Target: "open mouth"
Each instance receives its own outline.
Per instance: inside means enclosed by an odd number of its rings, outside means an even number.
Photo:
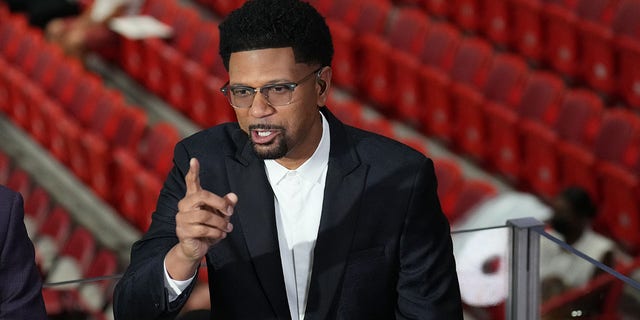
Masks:
[[[268,144],[272,143],[275,138],[279,136],[282,130],[274,128],[265,128],[267,129],[259,128],[250,129],[250,135],[251,139],[254,144]]]

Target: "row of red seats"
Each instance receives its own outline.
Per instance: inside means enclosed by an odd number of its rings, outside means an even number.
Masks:
[[[143,211],[154,205],[159,185],[170,168],[173,144],[180,138],[176,129],[166,124],[148,125],[145,111],[127,103],[119,92],[106,88],[97,76],[85,70],[78,61],[64,57],[57,47],[46,42],[39,31],[28,27],[22,15],[10,15],[0,22],[0,65],[3,72],[0,76],[0,96],[3,96],[0,107],[16,124],[24,129],[57,159],[71,169],[75,175],[93,189],[98,196],[111,204],[141,230],[146,229],[151,211]],[[138,179],[138,176],[150,176],[154,178],[153,188],[147,185],[149,179]],[[137,162],[143,169],[130,165]],[[136,175],[143,171],[148,171],[147,175]]]
[[[640,12],[640,1],[636,0],[459,0],[452,1],[432,0],[397,0],[396,5],[411,5],[419,7],[430,15],[447,19],[464,31],[480,35],[496,45],[516,52],[531,60],[535,64],[546,66],[580,83],[585,83],[592,88],[606,94],[623,97],[628,104],[640,109],[640,92],[637,88],[640,82],[640,72],[637,67],[640,56],[640,20],[636,19]]]
[[[27,172],[13,164],[11,159],[0,151],[0,183],[22,194],[24,200],[25,222],[29,236],[33,240],[36,256],[36,263],[46,283],[115,275],[121,268],[114,252],[98,244],[92,234],[85,228],[75,223],[67,211],[53,200],[47,190],[36,184]],[[112,283],[108,281],[91,281],[93,282],[64,287],[46,287],[43,292],[48,315],[53,316],[69,311],[80,311],[92,314],[98,319],[104,318],[104,311],[111,300]]]
[[[174,28],[174,35],[170,40],[150,39],[140,40],[122,39],[121,53],[118,63],[130,76],[142,84],[149,90],[168,102],[200,126],[207,127],[220,123],[235,120],[235,115],[224,97],[219,90],[224,83],[223,78],[226,73],[218,56],[218,41],[217,24],[200,18],[197,10],[191,7],[184,6],[170,0],[147,1],[144,12],[152,15],[170,25]]]

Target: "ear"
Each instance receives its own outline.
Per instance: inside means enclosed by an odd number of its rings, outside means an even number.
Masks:
[[[331,67],[327,66],[318,72],[316,79],[318,93],[317,104],[319,106],[325,106],[326,102],[328,98],[329,90],[331,83],[332,71]]]

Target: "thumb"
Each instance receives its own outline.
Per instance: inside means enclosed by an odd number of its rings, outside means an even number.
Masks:
[[[237,195],[234,193],[229,193],[225,195],[224,198],[227,202],[227,205],[226,212],[224,212],[225,215],[230,216],[233,214],[234,208],[237,203],[238,199]]]
[[[191,194],[199,191],[202,189],[200,184],[199,171],[199,161],[195,158],[191,158],[190,163],[190,167],[185,177],[186,191],[187,194]]]

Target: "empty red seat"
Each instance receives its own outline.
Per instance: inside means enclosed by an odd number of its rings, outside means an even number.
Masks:
[[[452,10],[451,7],[452,6],[451,1],[445,0],[424,0],[424,6],[429,14],[439,17],[448,17],[451,13]]]
[[[446,216],[451,217],[458,197],[458,194],[464,182],[464,177],[460,165],[454,160],[446,158],[439,158],[434,160],[435,171],[438,183],[438,197],[439,197],[442,209]]]
[[[433,24],[425,40],[425,46],[419,56],[421,64],[418,69],[417,99],[413,102],[418,110],[417,115],[425,133],[432,134],[446,140],[450,137],[450,126],[446,122],[451,106],[448,91],[451,81],[449,75],[456,52],[460,44],[461,38],[459,31],[449,24],[444,23],[440,24]],[[402,82],[397,80],[396,83],[401,84]]]
[[[542,4],[541,0],[511,0],[512,21],[511,30],[511,45],[518,53],[531,60],[536,61],[540,61],[543,55],[544,45],[542,23]]]
[[[471,209],[485,200],[497,194],[498,192],[497,188],[492,184],[486,181],[478,179],[466,179],[458,193],[457,198],[452,210],[448,214],[449,221],[454,223],[461,218]]]
[[[605,110],[601,125],[596,137],[593,147],[585,147],[572,144],[561,144],[559,151],[562,186],[575,185],[581,186],[590,192],[595,199],[601,199],[598,176],[598,165],[604,161],[616,164],[620,164],[628,166],[634,161],[637,153],[637,148],[640,143],[638,139],[638,129],[640,125],[638,117],[628,110],[616,108]]]
[[[578,23],[582,56],[580,60],[582,76],[591,87],[606,94],[612,94],[615,92],[616,78],[616,56],[614,42],[615,37],[621,34],[632,33],[635,24],[637,15],[640,14],[640,7],[632,5],[634,1],[601,0],[588,2],[602,7],[602,14],[600,19],[596,21],[583,19]]]
[[[637,255],[640,251],[640,235],[637,231],[640,226],[640,207],[638,200],[640,197],[640,183],[638,177],[640,173],[640,160],[637,165],[631,168],[612,163],[605,163],[600,166],[600,170],[602,197],[601,214],[598,220],[604,222],[605,226],[604,229],[609,232],[616,241],[620,244],[623,249],[631,254]]]
[[[491,166],[501,174],[517,181],[521,176],[522,170],[521,165],[523,160],[522,156],[520,126],[527,121],[539,122],[548,125],[555,123],[558,109],[564,89],[564,83],[555,74],[543,72],[533,72],[528,80],[519,103],[513,106],[495,103],[487,105],[486,109],[487,115],[488,144],[490,145],[490,158]]]
[[[591,91],[585,90],[570,90],[565,93],[559,112],[558,118],[552,126],[537,122],[528,122],[522,125],[521,130],[523,134],[523,155],[524,169],[523,174],[528,186],[537,194],[549,199],[557,194],[560,190],[561,172],[559,172],[559,163],[558,152],[559,144],[573,144],[585,146],[592,146],[602,115],[603,106],[601,99]]]
[[[527,66],[523,59],[516,55],[508,54],[499,54],[494,57],[485,79],[479,79],[477,83],[468,85],[463,84],[456,89],[455,109],[456,111],[455,136],[456,146],[463,152],[483,162],[488,155],[489,149],[487,142],[486,106],[492,103],[497,103],[513,105],[519,101],[528,72]]]
[[[146,170],[141,170],[135,178],[135,197],[137,198],[138,206],[134,222],[137,228],[145,233],[151,224],[152,214],[155,210],[157,201],[159,195],[164,181],[154,173]]]
[[[450,2],[452,7],[451,17],[454,22],[459,28],[473,32],[480,28],[481,20],[484,13],[484,6],[485,2],[489,2],[491,1],[473,0],[455,0]]]
[[[440,138],[452,142],[457,132],[456,123],[457,119],[468,112],[466,106],[458,111],[456,99],[461,96],[460,87],[469,84],[478,85],[486,76],[493,54],[493,50],[487,42],[479,38],[473,37],[462,38],[460,44],[456,45],[451,64],[445,67],[442,74],[431,79],[424,80],[431,83],[425,86],[430,89],[426,91],[428,103],[421,107],[426,113],[424,121],[428,121],[427,128],[431,128]],[[448,51],[446,55],[452,54]]]
[[[637,37],[622,35],[617,39],[618,55],[617,57],[618,61],[618,92],[623,97],[625,102],[636,110],[640,112],[640,42]]]
[[[143,139],[139,147],[138,153],[140,162],[144,167],[156,173],[158,176],[163,178],[167,175],[173,164],[172,160],[174,147],[181,137],[176,128],[171,124],[167,122],[158,122],[152,126]]]
[[[112,292],[111,280],[95,280],[81,285],[77,291],[72,291],[73,296],[83,309],[92,313],[101,312],[111,300]],[[100,249],[97,253],[88,270],[84,278],[93,279],[100,277],[114,276],[118,269],[118,263],[117,258],[113,252],[107,249]]]
[[[72,226],[72,221],[67,211],[61,207],[56,206],[49,215],[38,231],[38,235],[35,239],[34,244],[36,256],[36,261],[42,273],[46,275],[51,269],[56,259],[61,252],[71,232]]]
[[[235,121],[236,118],[234,108],[230,105],[225,97],[221,94],[220,89],[224,84],[224,81],[217,77],[208,74],[197,64],[188,62],[183,68],[184,77],[187,82],[187,96],[189,100],[189,109],[186,111],[189,117],[200,126],[205,128],[222,123]]]
[[[31,179],[28,173],[24,170],[20,168],[16,167],[11,173],[6,184],[8,188],[21,194],[23,198],[28,198],[30,195],[33,187]]]
[[[392,70],[405,65],[406,56],[416,56],[421,60],[420,53],[425,46],[424,37],[430,24],[423,11],[415,8],[401,8],[389,23],[388,32],[381,38],[374,34],[364,34],[359,43],[358,55],[360,75],[358,83],[358,90],[364,94],[387,114],[392,114],[395,110],[391,107],[395,104],[393,93],[389,91],[389,87],[394,87],[400,80],[392,78]]]
[[[509,44],[511,28],[513,21],[510,13],[509,0],[493,0],[491,1],[483,1],[483,11],[480,28],[483,35],[489,40],[497,46],[506,48]]]

